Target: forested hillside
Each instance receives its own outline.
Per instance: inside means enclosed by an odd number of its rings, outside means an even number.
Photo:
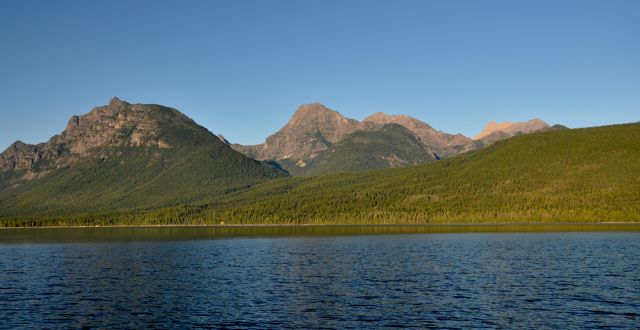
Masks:
[[[151,209],[202,201],[270,179],[287,176],[282,172],[265,163],[251,159],[232,149],[207,130],[176,110],[158,105],[132,104],[114,98],[109,105],[95,108],[86,115],[72,117],[65,131],[43,144],[29,145],[18,142],[0,155],[0,216],[60,214]]]
[[[108,224],[218,223],[222,221],[226,224],[276,223],[448,223],[565,221],[640,221],[640,123],[581,129],[553,131],[513,137],[486,148],[445,160],[406,168],[380,170],[358,173],[332,174],[314,177],[299,177],[273,180],[258,185],[253,188],[196,203],[158,210],[103,214],[5,218],[5,225]]]

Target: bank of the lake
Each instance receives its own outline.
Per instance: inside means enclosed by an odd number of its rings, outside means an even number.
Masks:
[[[31,228],[27,227],[9,228],[0,229],[0,242],[6,243],[35,242],[95,242],[124,239],[136,241],[155,240],[207,239],[214,238],[249,237],[310,236],[387,235],[410,234],[482,233],[523,233],[566,232],[640,232],[640,223],[558,223],[554,224],[536,223],[516,223],[512,224],[460,224],[438,225],[159,225],[137,226],[109,226],[41,227]]]

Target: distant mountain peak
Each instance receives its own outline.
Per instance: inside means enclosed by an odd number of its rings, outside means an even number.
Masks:
[[[378,124],[382,125],[392,123],[399,124],[406,127],[411,128],[407,126],[424,125],[430,127],[429,125],[417,119],[407,115],[399,114],[389,114],[382,112],[377,112],[373,114],[366,117],[363,121],[363,123],[369,122]]]
[[[327,122],[332,121],[346,122],[350,120],[348,119],[338,112],[329,108],[322,104],[318,102],[301,105],[296,111],[287,125],[296,125],[301,123],[322,121]]]
[[[337,142],[350,133],[357,129],[358,121],[344,117],[342,114],[319,103],[302,104],[295,112],[289,122],[276,133],[268,137],[262,148],[258,154],[258,158],[267,160],[291,158],[292,159],[310,159],[315,157],[321,152],[329,149],[333,143]]]
[[[25,146],[27,146],[29,145],[20,140],[18,140],[11,144],[9,148],[17,148]]]
[[[489,121],[481,132],[473,138],[476,140],[480,140],[490,136],[497,137],[512,136],[519,133],[529,133],[549,128],[549,125],[545,122],[536,118],[523,122],[497,122],[494,120]]]
[[[405,127],[418,137],[420,141],[440,155],[448,156],[476,148],[476,142],[462,135],[451,135],[436,130],[426,123],[407,115],[392,115],[382,112],[377,112],[367,117],[361,122],[346,117],[318,102],[300,105],[287,124],[274,134],[268,137],[264,144],[248,148],[241,146],[235,146],[236,149],[240,150],[253,157],[264,160],[301,159],[307,160],[312,159],[322,153],[332,149],[334,144],[356,131],[361,131],[377,130],[387,124],[397,124]]]
[[[497,131],[505,129],[509,127],[514,124],[511,122],[505,122],[499,123],[495,120],[490,120],[485,126],[485,128],[478,134],[473,139],[478,140]]]
[[[437,154],[447,156],[470,150],[476,147],[474,142],[470,139],[460,134],[452,135],[437,130],[433,128],[428,124],[422,121],[407,115],[390,115],[383,112],[378,112],[366,117],[363,121],[364,125],[368,123],[377,125],[394,124],[398,124],[407,128],[411,131],[427,146],[433,149]]]
[[[141,147],[149,147],[161,149],[172,149],[176,143],[185,143],[178,133],[174,134],[169,132],[189,131],[198,133],[192,135],[205,139],[209,132],[178,111],[174,109],[156,105],[131,104],[115,97],[110,100],[109,105],[96,107],[84,115],[75,115],[70,118],[64,131],[54,136],[47,142],[34,145],[27,144],[17,141],[0,155],[0,172],[11,170],[29,170],[44,166],[55,168],[67,166],[80,159],[89,158],[108,158],[120,152],[120,148]],[[189,140],[186,144],[193,144]]]
[[[127,103],[128,104],[127,102],[123,101],[116,96],[115,96],[109,101],[109,105],[110,107],[119,106],[123,104],[123,103]]]
[[[535,119],[532,119],[528,121],[527,122],[527,123],[532,124],[536,124],[547,125],[548,127],[548,124],[542,120],[537,118],[533,118]]]
[[[401,115],[392,115],[382,112],[377,112],[367,117],[362,121],[365,122],[376,122],[380,123],[385,122],[396,122],[401,120],[412,119],[416,119],[409,116],[400,114]]]

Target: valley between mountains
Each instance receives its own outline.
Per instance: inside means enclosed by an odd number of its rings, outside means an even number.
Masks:
[[[203,224],[436,223],[609,221],[640,221],[640,123],[580,129],[548,124],[538,119],[520,123],[490,123],[474,138],[442,132],[411,116],[375,113],[361,121],[348,118],[318,103],[301,105],[283,128],[258,145],[239,145],[215,135],[175,109],[153,104],[132,104],[114,97],[107,105],[94,108],[87,114],[70,118],[66,128],[47,142],[31,145],[17,141],[0,155],[0,226]]]

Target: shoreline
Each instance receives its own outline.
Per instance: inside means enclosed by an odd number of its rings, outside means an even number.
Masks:
[[[330,227],[341,228],[360,228],[368,227],[372,228],[376,227],[381,228],[387,227],[392,228],[420,228],[418,227],[429,228],[458,227],[458,228],[471,227],[487,228],[488,227],[499,227],[503,228],[510,227],[572,227],[603,226],[637,227],[640,231],[640,222],[515,222],[511,223],[454,223],[448,224],[444,223],[432,224],[414,223],[416,224],[307,224],[169,224],[147,225],[96,225],[62,226],[0,227],[0,230],[27,229],[76,229],[119,228],[123,229],[128,228],[134,229],[137,228],[214,228],[218,229],[233,228],[302,228],[309,227],[326,228]]]

